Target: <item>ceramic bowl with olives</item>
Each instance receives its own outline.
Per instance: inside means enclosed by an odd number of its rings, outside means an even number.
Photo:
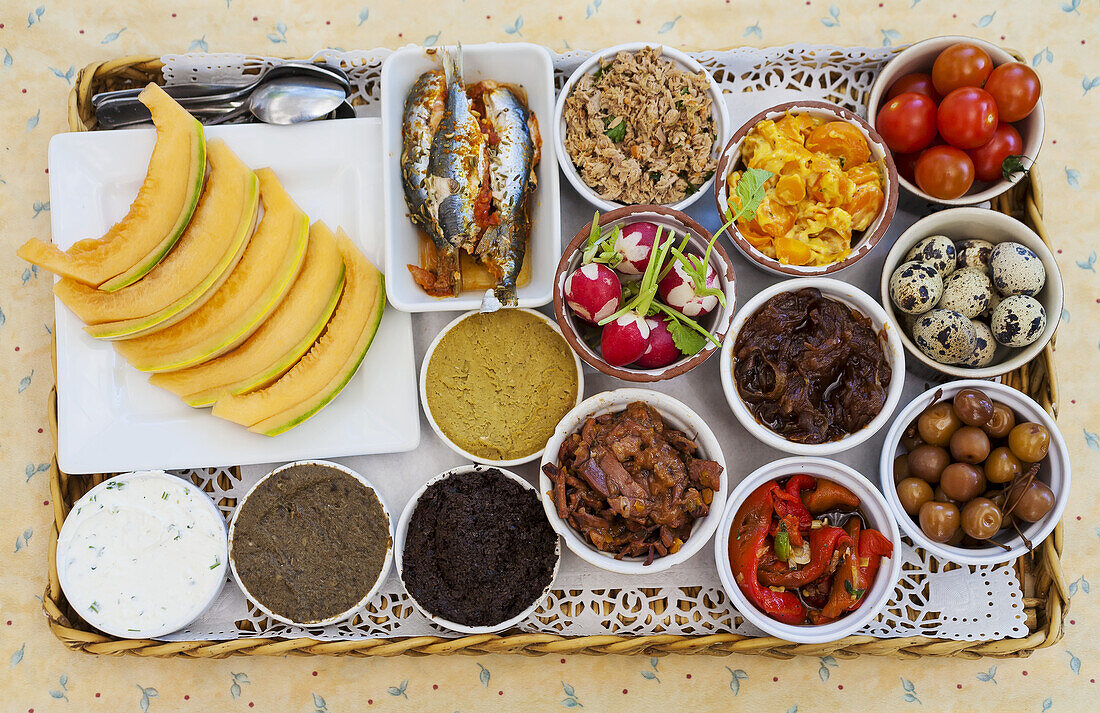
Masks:
[[[931,389],[917,397],[901,412],[886,437],[880,464],[882,489],[901,528],[917,544],[942,559],[962,564],[991,564],[1010,561],[1040,545],[1060,519],[1068,498],[1070,467],[1065,442],[1049,414],[1019,390],[994,382],[967,379]]]

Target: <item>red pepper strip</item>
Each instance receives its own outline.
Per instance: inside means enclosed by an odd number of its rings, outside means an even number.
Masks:
[[[844,529],[837,527],[826,526],[810,532],[811,561],[799,569],[782,572],[760,571],[760,582],[767,586],[780,586],[790,588],[797,588],[810,584],[825,574],[834,552],[839,547],[845,545],[850,547],[852,543]]]
[[[837,509],[852,510],[859,506],[860,502],[858,496],[843,486],[831,481],[819,479],[815,490],[801,493],[801,500],[811,514],[817,515]]]
[[[814,486],[815,481],[813,477],[803,474],[797,474],[789,479],[785,489],[780,489],[778,485],[773,483],[771,488],[775,503],[775,511],[781,519],[791,514],[796,517],[800,530],[807,530],[811,527],[812,517],[801,501],[799,494],[802,490],[806,490]]]
[[[851,542],[843,556],[835,577],[829,600],[821,612],[821,616],[829,620],[835,620],[859,603],[866,591],[861,583],[857,542],[859,543],[861,523],[858,517],[851,517],[845,525],[845,529]]]
[[[801,531],[801,527],[798,517],[793,514],[783,515],[780,522],[770,528],[769,533],[773,538],[782,530],[787,532],[790,543],[792,547],[801,547],[805,541]]]
[[[736,581],[746,597],[769,616],[783,623],[800,624],[805,621],[805,608],[794,592],[775,592],[760,584],[757,571],[763,553],[771,547],[768,537],[774,507],[771,488],[766,484],[752,492],[738,510],[731,528],[729,544],[729,555]]]
[[[883,556],[892,557],[893,545],[883,534],[876,530],[867,529],[861,531],[859,535],[859,544],[858,548],[860,560],[867,559],[869,565],[860,567],[859,575],[861,586],[866,589],[872,587]],[[858,600],[851,608],[857,608]]]

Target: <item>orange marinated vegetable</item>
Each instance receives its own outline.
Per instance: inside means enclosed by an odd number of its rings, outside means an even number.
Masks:
[[[850,254],[853,234],[868,229],[885,204],[883,166],[872,157],[868,144],[857,126],[844,121],[826,121],[809,115],[789,113],[776,121],[762,120],[748,133],[740,151],[744,167],[767,170],[774,175],[765,183],[765,196],[754,216],[743,216],[737,223],[738,230],[752,246],[783,264],[824,266],[844,259]],[[731,209],[737,211],[739,204],[735,189],[743,171],[732,171],[727,178]]]

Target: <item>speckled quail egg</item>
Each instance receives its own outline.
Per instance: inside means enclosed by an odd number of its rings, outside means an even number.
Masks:
[[[989,266],[991,253],[994,247],[992,243],[981,239],[966,239],[955,242],[957,267],[960,269],[968,267],[977,269],[987,275],[991,272]]]
[[[930,265],[916,261],[909,261],[900,265],[891,276],[889,288],[891,299],[896,307],[903,312],[911,314],[921,314],[933,308],[942,295],[943,289],[943,281],[938,271]]]
[[[1035,296],[1044,286],[1046,277],[1045,268],[1037,255],[1024,245],[1014,242],[1003,242],[994,247],[990,256],[991,277],[995,287],[1003,296],[1014,295],[1022,295]]]
[[[990,327],[996,341],[1009,347],[1024,347],[1036,341],[1042,334],[1046,326],[1046,315],[1043,306],[1033,297],[1026,295],[1011,295],[1004,298],[993,312],[990,323]]]
[[[952,310],[960,313],[969,318],[975,318],[987,309],[993,290],[990,280],[985,274],[974,268],[963,268],[955,271],[943,281],[943,292],[936,306],[940,308]]]
[[[932,266],[939,272],[942,278],[946,278],[956,269],[957,261],[957,256],[955,243],[944,235],[934,235],[922,239],[912,247],[905,257],[905,261],[918,261]]]
[[[957,364],[971,358],[976,349],[976,334],[971,320],[959,313],[951,310],[937,308],[919,317],[913,327],[913,340],[926,355],[938,362],[946,364]]]
[[[974,368],[989,366],[994,360],[997,348],[997,344],[988,325],[984,322],[972,318],[971,323],[975,332],[975,350],[971,357],[962,362],[963,366]]]

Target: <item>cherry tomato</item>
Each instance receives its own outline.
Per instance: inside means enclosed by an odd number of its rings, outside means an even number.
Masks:
[[[898,173],[911,183],[915,183],[915,165],[921,154],[917,152],[905,154],[895,153],[893,156]]]
[[[1004,64],[994,69],[987,80],[984,88],[994,98],[998,108],[1000,120],[1004,122],[1015,122],[1028,116],[1034,108],[1041,94],[1041,85],[1037,74],[1025,64],[1017,62]]]
[[[935,198],[944,199],[953,199],[964,195],[972,185],[974,178],[974,165],[966,152],[951,146],[934,146],[924,151],[918,159],[915,166],[916,181],[921,190]]]
[[[993,61],[985,50],[973,44],[967,43],[960,43],[951,46],[941,52],[933,63],[932,78],[935,89],[940,95],[945,97],[954,90],[960,87],[981,87],[993,70]]]
[[[940,134],[947,143],[961,149],[972,149],[983,145],[991,140],[998,124],[998,112],[996,103],[992,96],[982,89],[975,87],[963,87],[953,91],[944,98],[937,110],[937,127]]]
[[[910,153],[918,151],[930,145],[936,136],[936,103],[929,97],[922,94],[907,92],[888,100],[881,108],[876,119],[876,128],[889,148],[896,153]]]
[[[926,73],[912,73],[903,76],[896,80],[887,91],[886,100],[890,99],[902,93],[911,92],[927,96],[937,103],[942,99],[941,95],[937,93],[933,84],[931,75]]]
[[[1001,122],[997,127],[993,137],[987,144],[967,152],[973,162],[976,178],[981,181],[991,182],[1000,181],[1003,177],[1001,169],[1002,163],[1008,155],[1021,155],[1023,151],[1023,144],[1021,136],[1015,128],[1009,124]]]

